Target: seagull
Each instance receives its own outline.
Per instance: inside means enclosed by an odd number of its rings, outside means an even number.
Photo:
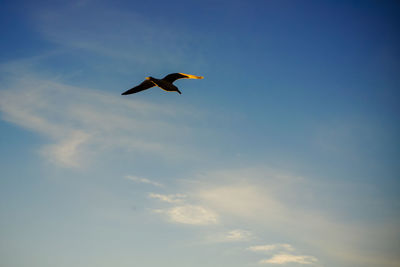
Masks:
[[[166,91],[173,92],[178,92],[180,95],[181,93],[179,90],[173,83],[175,80],[184,78],[191,79],[201,79],[205,78],[202,76],[198,76],[189,74],[179,73],[171,73],[173,74],[169,74],[162,79],[157,79],[150,76],[145,78],[147,79],[137,86],[130,89],[122,93],[121,95],[127,95],[139,92],[150,88],[156,86]]]

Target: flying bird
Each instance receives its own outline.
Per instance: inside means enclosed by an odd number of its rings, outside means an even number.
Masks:
[[[127,95],[139,92],[150,88],[156,86],[166,91],[173,92],[177,92],[181,95],[181,92],[173,83],[175,80],[184,78],[191,79],[201,79],[205,78],[202,76],[198,76],[189,74],[179,73],[173,73],[166,76],[162,79],[157,79],[150,76],[145,78],[147,79],[137,86],[130,89],[122,93],[122,95]]]

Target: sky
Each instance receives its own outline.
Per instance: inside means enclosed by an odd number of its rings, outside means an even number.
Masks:
[[[304,266],[317,267],[400,266],[399,111],[400,67],[399,3],[395,1],[291,1],[287,0],[247,1],[230,0],[198,1],[94,1],[90,0],[52,1],[5,1],[0,10],[0,137],[0,265],[7,267],[86,267],[127,266],[204,267]],[[122,92],[140,83],[148,76],[160,77],[176,72],[205,76],[202,80],[181,79],[175,82],[183,95],[154,88],[133,95],[121,96]]]

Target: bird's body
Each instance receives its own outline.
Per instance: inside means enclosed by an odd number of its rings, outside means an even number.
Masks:
[[[157,86],[166,91],[172,92],[175,91],[181,94],[181,93],[177,87],[171,83],[163,80],[161,79],[157,79],[152,77],[148,77],[148,80],[152,82],[156,86]]]
[[[166,76],[162,79],[158,79],[151,77],[146,77],[146,80],[144,81],[139,85],[130,89],[123,93],[122,94],[122,95],[126,95],[136,93],[150,88],[156,86],[166,91],[171,92],[178,92],[180,95],[181,93],[179,90],[173,83],[175,80],[183,78],[194,79],[203,79],[203,77],[189,74],[179,73],[173,73]]]

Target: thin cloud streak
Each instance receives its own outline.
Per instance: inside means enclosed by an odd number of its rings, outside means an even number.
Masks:
[[[182,203],[186,197],[186,195],[182,194],[176,194],[166,195],[153,193],[149,193],[148,197],[153,199],[157,199],[163,202],[172,203]]]
[[[139,177],[131,175],[127,175],[126,177],[125,175],[125,179],[133,181],[137,183],[141,183],[148,184],[158,187],[163,187],[163,184],[150,180],[146,178]]]
[[[268,252],[278,250],[294,251],[294,248],[289,244],[273,244],[271,245],[266,245],[252,246],[248,248],[248,250],[256,252]]]
[[[253,234],[249,231],[245,230],[235,229],[236,230],[229,231],[225,237],[225,240],[229,242],[248,241],[252,239],[253,239]]]
[[[204,238],[204,242],[209,243],[231,243],[248,242],[254,239],[255,238],[254,233],[248,230],[238,229],[232,229],[234,230],[220,231],[215,232],[213,231]]]

